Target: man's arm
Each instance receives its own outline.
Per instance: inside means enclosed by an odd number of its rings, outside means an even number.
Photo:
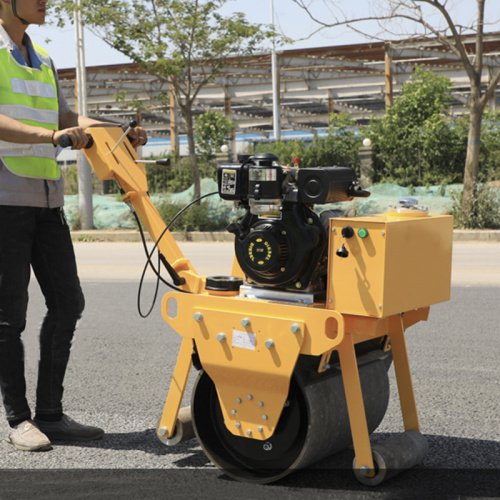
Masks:
[[[8,142],[26,144],[51,143],[52,131],[39,127],[28,125],[4,115],[0,114],[0,140]]]
[[[80,116],[70,110],[59,117],[59,131],[54,132],[50,130],[40,127],[28,125],[4,115],[0,114],[0,140],[8,142],[24,144],[52,143],[57,146],[62,135],[68,135],[72,141],[73,145],[72,149],[81,149],[85,147],[88,141],[88,136],[85,131],[85,129],[98,126],[101,127],[113,127],[120,126],[115,123],[107,122],[103,122],[87,117]],[[137,127],[129,132],[129,138],[134,148],[147,143],[147,132],[141,127]]]
[[[73,144],[77,144],[79,147],[73,146],[73,149],[80,149],[86,146],[88,137],[84,129],[95,127],[116,127],[118,126],[125,127],[115,123],[100,121],[87,117],[78,115],[72,111],[60,115],[59,121],[60,133],[55,134],[56,139],[58,145],[60,137],[64,134],[69,135],[72,140]],[[141,126],[130,130],[128,137],[133,147],[137,147],[147,142],[147,133]]]

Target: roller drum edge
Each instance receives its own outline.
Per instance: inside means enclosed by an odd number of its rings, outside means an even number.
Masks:
[[[362,483],[368,486],[375,486],[385,481],[403,471],[409,469],[422,462],[425,458],[428,452],[428,444],[426,439],[419,431],[413,430],[409,430],[376,444],[372,446],[372,451],[376,469],[376,475],[372,477],[365,477],[359,470],[354,458],[353,467],[356,478]]]

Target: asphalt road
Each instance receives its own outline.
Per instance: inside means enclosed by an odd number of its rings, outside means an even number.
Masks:
[[[166,447],[156,439],[154,429],[164,405],[181,338],[161,320],[159,298],[147,320],[137,313],[138,285],[144,263],[141,245],[133,243],[77,243],[75,247],[87,303],[86,309],[76,334],[65,384],[65,411],[75,419],[103,427],[107,433],[102,442],[58,445],[50,452],[30,453],[16,451],[4,441],[0,443],[0,499],[61,498],[276,498],[385,499],[500,498],[500,344],[498,327],[500,290],[500,243],[455,243],[451,301],[431,307],[430,320],[411,327],[406,335],[422,431],[429,441],[430,451],[424,463],[375,488],[367,488],[356,481],[350,468],[354,452],[347,450],[271,485],[250,485],[230,480],[210,463],[195,440],[173,447]],[[182,243],[181,248],[201,274],[229,274],[232,257],[232,245],[218,243]],[[24,336],[29,397],[33,401],[37,362],[37,331],[43,315],[43,303],[36,283],[31,283],[28,325]],[[392,397],[385,419],[373,437],[380,439],[402,430],[396,390],[391,368]],[[140,296],[142,310],[148,310],[154,297],[154,283],[148,274]],[[1,409],[0,414],[0,435],[8,432]]]

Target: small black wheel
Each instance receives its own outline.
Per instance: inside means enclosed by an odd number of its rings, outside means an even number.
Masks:
[[[377,452],[373,452],[373,458],[375,469],[375,475],[368,477],[363,474],[363,470],[357,467],[356,458],[354,458],[353,463],[353,471],[355,476],[358,481],[367,486],[375,486],[381,483],[387,479],[387,470],[383,459]]]

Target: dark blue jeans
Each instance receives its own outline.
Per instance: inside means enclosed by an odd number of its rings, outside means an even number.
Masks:
[[[77,273],[74,251],[69,230],[62,209],[54,209],[31,207],[0,206],[0,384],[7,420],[12,421],[31,418],[31,411],[26,398],[26,386],[24,372],[24,352],[21,335],[25,327],[28,302],[28,287],[32,268],[45,299],[47,311],[40,330],[40,354],[36,398],[36,413],[40,415],[50,415],[62,412],[63,381],[68,361],[74,330],[84,308],[84,299]]]

